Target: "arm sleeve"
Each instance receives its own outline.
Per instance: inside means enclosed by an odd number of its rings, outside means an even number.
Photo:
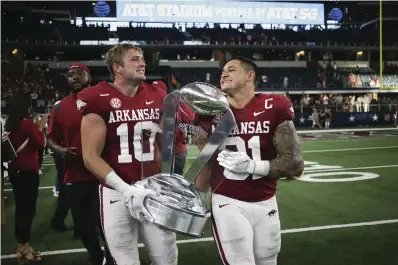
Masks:
[[[60,133],[59,126],[57,126],[57,119],[58,117],[57,112],[59,111],[60,105],[56,105],[52,111],[50,117],[49,125],[48,127],[47,134],[47,138],[52,140],[56,142],[57,144],[61,144],[62,140],[61,131]]]
[[[25,120],[24,124],[25,132],[26,135],[29,139],[29,143],[33,145],[35,148],[40,149],[44,148],[45,143],[44,140],[44,132],[42,131],[37,130],[36,126],[35,125],[32,120]]]

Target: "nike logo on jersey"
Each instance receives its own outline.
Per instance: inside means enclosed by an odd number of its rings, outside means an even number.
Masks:
[[[155,101],[146,101],[146,105],[149,105],[153,103]]]
[[[112,204],[119,201],[121,200],[110,200],[110,204]]]
[[[219,204],[219,208],[221,208],[225,206],[230,204],[231,203],[227,203],[225,204]]]
[[[253,115],[256,116],[257,116],[265,112],[266,111],[262,111],[260,112],[254,112]]]

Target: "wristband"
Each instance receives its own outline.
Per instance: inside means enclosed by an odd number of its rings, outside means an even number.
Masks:
[[[130,185],[129,185],[125,182],[113,171],[112,171],[108,173],[105,178],[104,181],[105,184],[111,187],[120,193],[124,196],[124,193],[129,190]]]
[[[270,170],[270,162],[267,160],[263,160],[259,161],[254,161],[255,163],[255,167],[252,174],[253,174],[253,179],[258,179],[268,175]]]

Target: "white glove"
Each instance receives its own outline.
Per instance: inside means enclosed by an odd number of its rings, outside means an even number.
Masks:
[[[144,205],[144,199],[149,195],[157,196],[157,192],[149,189],[137,182],[136,184],[131,186],[123,192],[123,196],[125,196],[125,203],[129,210],[133,218],[145,224],[152,223],[154,222],[154,218],[146,208]]]
[[[144,206],[144,202],[145,198],[149,195],[154,195],[152,196],[160,195],[161,187],[156,187],[152,190],[147,188],[148,180],[137,181],[134,185],[130,185],[125,182],[113,171],[110,171],[106,176],[104,180],[105,184],[113,188],[125,197],[125,203],[129,210],[133,218],[145,224],[154,222],[154,218]]]
[[[253,160],[244,152],[235,152],[227,150],[222,150],[224,151],[220,152],[217,158],[219,165],[225,168],[224,174],[226,178],[236,180],[242,180],[247,179],[248,175],[253,174],[253,179],[261,178],[268,175],[270,167],[269,161],[257,161]]]
[[[250,174],[246,173],[241,173],[233,172],[227,169],[224,169],[223,175],[224,173],[225,178],[232,180],[240,180],[240,181],[244,180],[248,178]]]
[[[239,173],[245,173],[252,174],[255,168],[255,161],[254,161],[244,152],[235,152],[227,150],[224,150],[218,154],[217,160],[219,163],[219,165],[232,172]]]

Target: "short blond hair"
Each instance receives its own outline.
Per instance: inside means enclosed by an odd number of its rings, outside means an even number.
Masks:
[[[113,68],[113,64],[117,64],[123,66],[123,58],[125,57],[129,50],[133,49],[143,54],[143,53],[142,49],[131,44],[125,43],[119,43],[109,49],[105,56],[105,61],[107,66],[110,73],[111,78],[113,81],[115,76],[114,73]]]

